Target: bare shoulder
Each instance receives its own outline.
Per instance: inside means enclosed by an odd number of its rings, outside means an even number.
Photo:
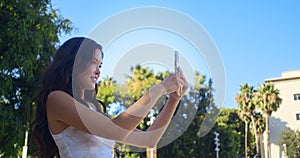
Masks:
[[[56,90],[49,93],[49,94],[46,101],[47,112],[55,111],[55,113],[59,113],[59,111],[63,111],[67,112],[70,108],[74,107],[76,101],[75,100],[72,96],[65,92],[61,90]]]
[[[48,124],[52,132],[56,134],[61,132],[69,126],[69,125],[65,120],[64,115],[74,115],[72,114],[70,109],[75,106],[71,105],[73,101],[73,105],[74,105],[73,97],[66,93],[66,92],[60,90],[56,90],[49,93],[49,94],[47,98],[46,103],[47,114]]]
[[[72,96],[65,92],[61,90],[56,90],[51,92],[50,92],[47,98],[47,103],[46,101],[47,106],[49,104],[57,104],[74,103],[75,99]]]
[[[74,98],[67,93],[61,90],[53,90],[55,91],[50,92],[47,99],[54,99],[65,98],[69,98],[69,99]]]

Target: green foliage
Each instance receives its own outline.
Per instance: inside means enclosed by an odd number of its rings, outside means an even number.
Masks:
[[[0,81],[0,118],[1,122],[0,127],[0,155],[4,157],[19,157],[24,141],[24,137],[25,131],[28,127],[29,115],[29,105],[39,84],[43,71],[52,59],[58,42],[58,35],[71,32],[73,28],[70,21],[60,16],[58,11],[52,8],[50,1],[46,0],[16,0],[8,1],[0,0],[0,7]],[[203,137],[199,130],[206,114],[218,112],[218,110],[213,103],[213,96],[212,81],[196,72],[194,85],[190,87],[188,94],[183,97],[175,116],[167,131],[181,136],[173,142],[157,151],[159,157],[215,157],[213,140],[214,136],[212,131],[218,130],[221,134],[221,151],[220,153],[222,157],[233,156],[233,152],[241,152],[239,140],[244,136],[240,129],[244,127],[236,117],[235,111],[222,111],[215,127]],[[103,101],[109,105],[116,104],[122,106],[127,107],[139,99],[150,86],[159,82],[169,74],[169,72],[161,72],[155,75],[152,70],[137,65],[131,69],[133,75],[128,77],[128,82],[123,85],[119,85],[111,78],[107,78],[99,83],[99,88],[98,99]],[[145,157],[145,153],[138,153],[130,152],[130,148],[122,145],[121,149],[126,150],[121,152],[128,157]],[[162,97],[154,108],[154,117],[156,117],[164,102],[168,98]],[[145,130],[149,125],[150,118],[145,118],[138,128]],[[169,136],[167,132],[162,139],[166,139]]]
[[[161,81],[159,78],[154,75],[153,70],[151,70],[147,67],[145,67],[145,68],[139,65],[136,66],[131,68],[131,70],[132,76],[128,76],[128,80],[126,84],[125,82],[125,88],[127,89],[126,94],[127,95],[131,97],[133,102],[137,101],[151,86]],[[131,105],[132,103],[128,104]]]
[[[217,119],[217,127],[216,129],[220,135],[219,140],[220,138],[220,149],[221,147],[220,153],[220,157],[236,157],[236,155],[240,155],[237,157],[242,157],[242,155],[244,151],[244,146],[242,142],[242,138],[244,137],[244,126],[243,121],[239,118],[237,109],[229,109],[223,108],[221,109],[220,110],[220,114]]]
[[[206,114],[217,112],[220,111],[213,105],[213,96],[212,81],[206,79],[206,77],[196,72],[195,75],[196,82],[190,88],[187,94],[183,97],[170,125],[159,144],[158,147],[167,140],[173,137],[178,138],[171,142],[167,142],[164,147],[157,149],[157,153],[158,157],[215,157],[215,153],[214,136],[213,132],[217,130],[220,134],[221,149],[220,154],[221,157],[236,157],[237,154],[242,155],[243,151],[244,126],[241,119],[240,120],[236,109],[221,109],[220,115],[217,119],[217,124],[204,136],[199,130]],[[116,104],[120,106],[128,107],[140,97],[151,86],[159,82],[169,74],[169,72],[161,72],[155,75],[152,70],[137,65],[131,69],[131,76],[128,76],[127,82],[123,85],[119,85],[111,78],[106,78],[101,82],[99,84],[98,98],[110,105]],[[117,144],[118,151],[117,153],[117,157],[126,157],[146,157],[146,152],[131,152],[132,148],[123,144]],[[167,98],[162,97],[153,110],[153,115],[155,118]],[[139,126],[139,129],[144,130],[149,127],[150,118],[146,117]]]
[[[158,74],[154,74],[153,70],[152,70],[147,67],[143,67],[139,65],[137,65],[133,67],[132,66],[130,75],[127,76],[127,81],[122,86],[111,78],[104,78],[99,84],[97,98],[102,101],[108,105],[111,113],[115,116],[134,103],[153,85],[160,82],[163,79],[170,73],[168,72],[159,72]],[[159,111],[164,103],[166,98],[162,96],[156,104],[152,110],[153,112],[153,116],[148,116],[139,124],[138,129],[145,130],[149,125],[150,117],[156,117]],[[137,153],[131,152],[129,147],[122,144],[118,144],[116,145],[119,150],[116,154],[123,158],[126,154],[126,157],[145,157],[145,152],[141,153]],[[110,108],[115,107],[112,109]]]
[[[70,21],[59,16],[57,11],[53,9],[49,1],[45,0],[17,0],[5,1],[1,0],[0,4],[0,59],[0,116],[1,124],[0,129],[1,133],[0,142],[0,156],[2,153],[6,157],[16,157],[21,150],[24,140],[25,129],[29,120],[29,105],[41,78],[41,73],[48,64],[55,52],[56,45],[59,41],[57,36],[63,32],[67,33],[72,30],[71,22]]]
[[[266,129],[266,119],[261,115],[263,114],[259,113],[256,112],[254,116],[255,120],[254,118],[254,123],[256,130],[257,133],[259,134],[263,134]]]
[[[264,84],[261,84],[257,91],[256,95],[258,107],[259,106],[263,112],[269,116],[279,108],[282,101],[283,100],[279,97],[279,93],[280,93],[278,89],[275,89],[274,84],[270,83],[272,82],[268,82]]]
[[[128,80],[127,81],[124,85],[125,92],[123,95],[127,99],[127,103],[125,103],[125,106],[128,107],[139,99],[151,86],[160,82],[170,73],[168,72],[158,72],[158,74],[154,74],[153,70],[147,67],[143,67],[139,65],[135,65],[137,66],[131,68],[131,76],[128,76]],[[154,106],[152,110],[153,115],[149,115],[145,118],[143,120],[139,125],[137,128],[141,130],[145,130],[149,127],[150,123],[151,117],[157,117],[159,111],[162,107],[166,99],[165,97],[161,97]],[[128,147],[127,150],[130,150],[126,153],[127,157],[145,157],[147,153],[143,152],[136,153],[134,152],[129,152],[132,147]]]
[[[281,134],[279,141],[280,146],[282,151],[286,151],[287,157],[292,158],[299,158],[300,156],[300,131],[298,130],[285,129]]]
[[[199,73],[195,73],[195,78],[196,80],[193,86],[190,87],[188,94],[183,97],[179,106],[180,107],[177,112],[178,117],[173,119],[162,139],[162,140],[170,135],[176,135],[183,134],[168,145],[162,148],[158,149],[158,153],[159,157],[172,157],[176,158],[187,157],[215,157],[215,153],[214,149],[213,138],[214,137],[212,132],[210,132],[203,137],[202,138],[199,131],[206,114],[214,112],[215,108],[213,103],[212,105],[212,84],[211,79],[207,81],[204,75],[200,75]]]
[[[236,97],[236,101],[238,105],[241,112],[245,112],[245,114],[250,117],[255,109],[255,105],[252,100],[254,91],[253,86],[249,86],[248,84],[243,84],[240,86],[240,90]]]
[[[101,80],[98,85],[97,99],[102,101],[106,104],[108,105],[115,102],[116,101],[115,96],[116,92],[117,93],[116,89],[117,90],[119,86],[118,85],[112,78],[104,78],[102,82]]]

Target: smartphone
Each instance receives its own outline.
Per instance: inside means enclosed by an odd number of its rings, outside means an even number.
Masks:
[[[175,58],[174,62],[175,74],[177,73],[177,69],[179,60],[179,55],[177,51],[175,51],[174,53],[175,57],[174,55]]]

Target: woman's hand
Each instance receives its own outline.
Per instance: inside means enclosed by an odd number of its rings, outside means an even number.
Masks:
[[[161,82],[160,84],[164,87],[165,91],[166,94],[170,94],[174,93],[178,95],[177,96],[181,97],[186,91],[188,88],[188,84],[184,76],[181,68],[179,67],[177,68],[177,72],[176,74],[172,74],[170,75]]]
[[[165,78],[165,79],[159,84],[163,86],[164,90],[164,94],[169,94],[175,92],[179,92],[180,88],[181,87],[180,82],[178,78],[175,74],[171,74]]]
[[[184,75],[183,76],[183,72],[181,68],[179,66],[177,69],[177,73],[175,74],[180,84],[180,86],[178,90],[178,91],[171,93],[170,94],[171,99],[172,97],[175,98],[180,98],[184,95],[188,88],[188,83]]]

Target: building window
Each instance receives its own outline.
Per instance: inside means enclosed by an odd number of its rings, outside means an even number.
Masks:
[[[299,120],[300,120],[300,114],[296,114],[296,119]]]
[[[294,94],[294,100],[297,101],[295,100],[300,100],[300,94],[298,93],[299,94]]]

